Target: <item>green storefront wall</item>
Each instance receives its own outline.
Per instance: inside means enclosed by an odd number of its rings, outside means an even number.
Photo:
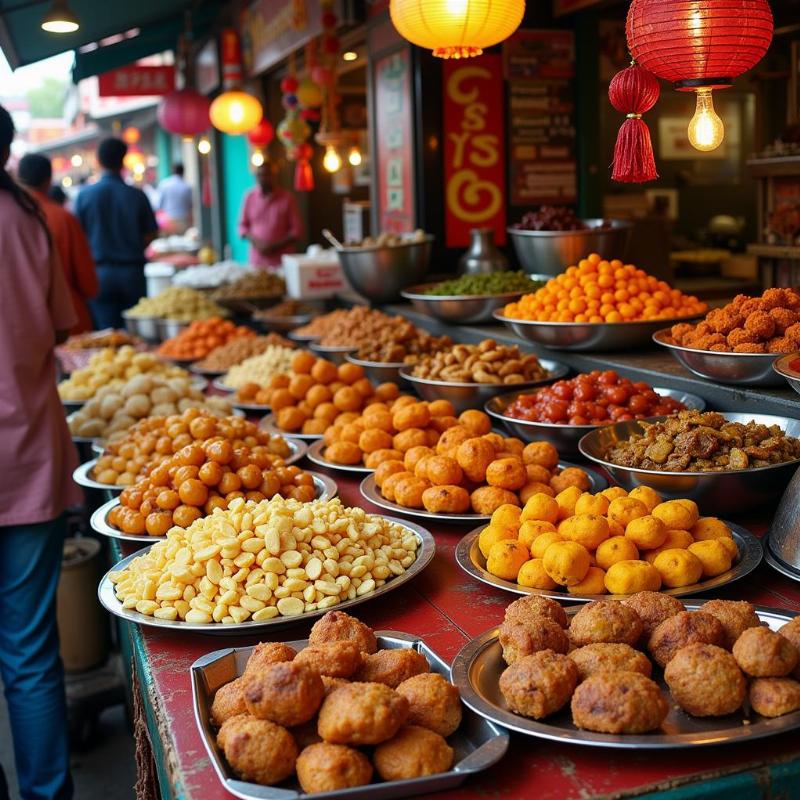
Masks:
[[[222,134],[218,137],[221,144],[221,167],[220,171],[224,238],[225,242],[230,245],[232,258],[240,263],[247,263],[248,245],[238,234],[238,217],[245,193],[255,185],[254,178],[249,160],[249,150],[246,137]]]

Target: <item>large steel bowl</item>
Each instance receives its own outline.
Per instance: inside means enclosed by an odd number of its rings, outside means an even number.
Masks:
[[[410,287],[401,293],[402,297],[410,301],[416,310],[439,320],[453,324],[478,324],[491,322],[495,311],[520,298],[524,292],[516,292],[493,295],[457,295],[447,296],[426,294],[425,290],[437,285],[440,281]],[[547,281],[551,276],[543,275],[531,275],[531,280]],[[530,291],[535,291],[533,285]]]
[[[362,296],[375,303],[385,303],[398,299],[401,290],[410,285],[420,282],[427,272],[431,256],[434,237],[428,235],[424,240],[379,247],[346,247],[336,250],[343,271],[351,287]]]
[[[559,274],[572,265],[576,265],[580,260],[593,253],[598,253],[601,257],[609,259],[620,259],[624,257],[633,223],[625,220],[584,219],[587,229],[575,231],[530,231],[512,227],[506,228],[524,272],[532,274],[541,273],[551,276]]]
[[[699,350],[681,346],[672,341],[669,327],[653,333],[652,340],[659,345],[668,349],[679,363],[694,374],[705,379],[718,382],[746,386],[774,387],[783,385],[783,377],[773,369],[775,354],[719,352]]]
[[[380,362],[363,360],[358,358],[353,353],[346,353],[345,360],[350,363],[360,366],[364,369],[365,376],[374,384],[380,384],[386,382],[392,382],[400,384],[404,381],[399,371],[406,365],[405,362]]]
[[[160,341],[158,325],[160,318],[153,316],[143,316],[131,315],[128,311],[123,311],[122,316],[126,330],[133,335],[141,338],[151,343],[155,343]]]
[[[309,313],[285,316],[270,315],[267,311],[263,311],[252,317],[252,321],[255,326],[266,333],[273,331],[283,333],[308,324],[313,318],[315,314]]]
[[[606,460],[605,454],[611,446],[644,431],[639,421],[626,421],[596,430],[585,435],[579,442],[580,453],[589,460],[603,467],[617,483],[627,490],[643,485],[651,486],[666,499],[687,498],[696,501],[702,515],[722,515],[752,511],[760,507],[768,507],[784,490],[800,464],[800,459],[766,467],[720,472],[671,472],[640,469],[618,465]],[[728,421],[743,423],[753,421],[766,425],[778,425],[788,436],[800,437],[800,420],[769,415],[732,413],[723,414]],[[663,416],[652,421],[662,421]]]
[[[549,348],[574,351],[603,352],[640,348],[650,345],[654,333],[666,324],[671,325],[681,322],[690,322],[698,317],[687,317],[665,320],[623,322],[617,323],[585,323],[545,322],[510,319],[497,310],[493,316],[507,326],[520,338]]]
[[[158,319],[157,325],[159,338],[163,341],[176,337],[184,330],[189,327],[191,323],[187,321],[167,319]]]
[[[509,405],[525,392],[516,391],[497,396],[488,401],[484,407],[487,414],[500,422],[516,437],[527,443],[534,441],[549,441],[563,456],[575,456],[579,454],[578,444],[584,435],[607,425],[576,425],[527,421],[508,416],[505,411]],[[659,395],[670,397],[682,403],[689,409],[705,410],[706,402],[699,396],[679,390],[660,387],[652,387]]]
[[[509,385],[503,384],[459,383],[438,381],[415,377],[410,374],[413,367],[406,367],[400,369],[400,377],[409,382],[423,400],[431,402],[441,399],[450,401],[458,414],[469,409],[479,408],[496,396],[508,391]],[[564,377],[569,371],[569,367],[561,362],[542,358],[538,361],[548,374],[539,380],[513,385],[516,391],[541,386]]]
[[[790,353],[782,356],[774,361],[772,366],[775,373],[783,377],[788,383],[794,391],[800,394],[800,372],[790,367],[791,363],[800,357],[800,353]]]
[[[320,357],[328,360],[338,365],[345,363],[346,354],[355,352],[357,348],[354,346],[339,345],[335,346],[327,346],[313,341],[308,344],[308,349],[316,355]]]

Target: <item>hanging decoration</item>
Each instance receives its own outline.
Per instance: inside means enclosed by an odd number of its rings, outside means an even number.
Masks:
[[[313,170],[310,162],[314,151],[313,146],[308,142],[304,142],[297,147],[296,152],[297,156],[294,179],[294,186],[296,191],[313,191],[314,187],[314,181]]]
[[[267,148],[274,138],[275,132],[273,126],[266,118],[263,118],[247,135],[249,143],[255,147],[263,148]]]
[[[287,114],[277,127],[277,135],[286,150],[287,160],[296,161],[294,181],[295,191],[310,191],[314,189],[313,173],[310,161],[314,149],[306,143],[312,133],[306,121],[300,115],[298,92],[300,84],[295,75],[296,69],[294,56],[289,58],[289,74],[281,80],[282,104]]]
[[[262,119],[263,111],[260,101],[252,95],[245,92],[240,88],[243,78],[241,64],[241,52],[239,36],[235,29],[226,29],[222,32],[221,55],[223,67],[223,79],[225,91],[212,102],[210,109],[211,123],[220,131],[233,135],[243,134],[253,129]]]
[[[484,49],[501,42],[511,36],[521,23],[525,12],[525,0],[390,0],[389,8],[392,21],[399,34],[412,43],[433,51],[433,55],[442,58],[465,58],[480,55]]]
[[[676,90],[697,93],[696,110],[688,129],[689,140],[696,149],[706,151],[716,149],[724,139],[724,124],[713,109],[712,90],[729,88],[736,77],[755,66],[767,51],[773,35],[773,17],[767,0],[705,0],[701,2],[681,1],[666,3],[661,0],[633,0],[628,13],[626,28],[628,48],[638,67],[672,83]],[[625,122],[615,152],[613,174],[623,176],[617,180],[630,180],[637,174],[656,176],[655,167],[636,170],[637,159],[646,156],[641,126],[625,128]],[[652,96],[652,82],[638,72],[625,78],[615,77],[612,101],[616,109],[639,116]]]

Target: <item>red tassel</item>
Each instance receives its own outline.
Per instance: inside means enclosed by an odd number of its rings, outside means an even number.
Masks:
[[[622,125],[619,132],[614,153],[612,180],[620,182],[641,183],[654,180],[659,177],[657,172],[649,129],[641,117],[654,106],[660,96],[660,88],[658,80],[651,72],[634,64],[617,74],[612,80],[609,87],[609,98],[614,108],[628,117]]]
[[[296,191],[306,192],[314,190],[314,180],[312,167],[308,159],[299,159],[296,163],[294,179],[294,187]]]

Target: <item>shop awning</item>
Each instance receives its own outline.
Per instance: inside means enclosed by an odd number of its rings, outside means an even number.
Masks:
[[[184,11],[193,3],[189,0],[130,0],[126,2],[109,2],[105,0],[70,0],[70,6],[80,20],[80,29],[72,34],[54,34],[41,30],[41,20],[49,6],[50,0],[0,0],[0,45],[12,69],[67,51],[73,50],[124,32],[139,29],[139,35],[123,42],[133,42],[142,36],[162,33],[166,25],[173,23],[180,29]],[[146,53],[138,53],[127,60],[111,64],[108,69],[167,48],[160,44]],[[212,13],[221,5],[217,2],[205,2],[199,9]],[[174,47],[177,32],[173,32],[170,47]],[[87,74],[95,74],[103,70],[95,69]]]

